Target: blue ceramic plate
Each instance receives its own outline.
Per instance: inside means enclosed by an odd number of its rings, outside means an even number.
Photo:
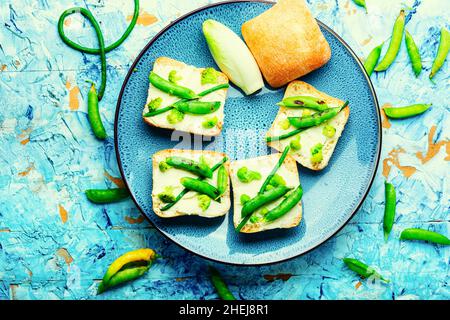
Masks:
[[[234,232],[232,221],[232,209],[226,217],[211,219],[192,217],[183,217],[163,220],[153,213],[151,200],[152,184],[151,155],[159,150],[177,147],[179,141],[171,141],[171,131],[148,126],[142,120],[142,111],[146,101],[149,83],[148,77],[155,59],[161,56],[167,56],[199,67],[216,66],[209,52],[201,31],[202,22],[210,18],[220,21],[239,34],[243,23],[270,8],[273,4],[265,2],[244,2],[220,3],[197,10],[179,19],[165,29],[150,42],[135,61],[123,85],[118,104],[115,122],[115,139],[117,156],[122,175],[137,206],[158,230],[184,248],[203,257],[220,262],[242,265],[260,265],[278,262],[298,256],[320,245],[340,230],[358,209],[367,194],[373,180],[379,160],[381,140],[380,116],[377,101],[370,81],[354,53],[332,30],[321,23],[322,30],[332,49],[332,58],[328,64],[301,79],[322,91],[350,102],[350,116],[349,121],[327,168],[320,172],[314,172],[299,166],[300,177],[304,191],[303,202],[303,219],[299,227],[247,235]],[[253,157],[267,154],[271,152],[266,146],[263,137],[277,113],[276,103],[281,101],[285,88],[276,90],[267,87],[254,96],[246,97],[237,88],[231,87],[225,107],[225,123],[221,136],[210,142],[202,143],[205,149],[219,148],[226,152],[231,159]],[[261,134],[255,135],[247,134],[256,131]]]

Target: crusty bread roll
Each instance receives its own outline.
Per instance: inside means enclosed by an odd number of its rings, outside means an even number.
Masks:
[[[280,0],[273,7],[262,14],[243,24],[242,33],[247,44],[254,56],[267,82],[273,87],[280,87],[322,66],[328,62],[331,56],[331,50],[316,21],[309,10],[304,0]]]

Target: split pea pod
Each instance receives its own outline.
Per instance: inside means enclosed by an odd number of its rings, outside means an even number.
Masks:
[[[328,109],[329,109],[329,107],[324,100],[315,97],[309,96],[295,96],[293,97],[289,97],[282,100],[283,101],[277,104],[280,106],[282,106],[290,108],[307,108],[319,111],[324,111]]]
[[[319,112],[309,116],[299,117],[288,117],[290,124],[298,129],[303,129],[312,127],[317,126],[335,117],[341,110],[347,106],[349,102],[347,100],[342,107],[335,108],[331,108],[321,112]]]
[[[144,248],[146,249],[140,249],[128,252],[121,256],[112,263],[106,272],[98,288],[98,294],[99,294],[112,287],[137,278],[144,274],[151,266],[154,261],[158,256],[152,249]]]
[[[204,194],[217,201],[221,195],[220,191],[215,187],[208,183],[207,182],[192,178],[188,177],[185,177],[180,179],[181,184],[187,189],[192,190],[190,191],[195,191],[201,194]]]
[[[171,95],[177,96],[177,97],[185,99],[193,99],[198,98],[194,91],[190,89],[173,83],[161,77],[155,73],[151,71],[149,78],[150,83],[155,87],[160,90]]]
[[[293,208],[300,202],[303,194],[302,186],[298,186],[293,192],[276,207],[268,212],[264,217],[265,221],[270,222],[280,218],[290,211]]]
[[[387,107],[383,109],[385,113],[389,118],[398,119],[406,118],[418,115],[423,113],[427,111],[432,105],[433,104],[416,104],[412,105],[403,107]]]
[[[92,83],[88,95],[88,117],[91,128],[95,136],[99,139],[103,140],[107,138],[107,134],[103,124],[101,118],[99,111],[99,100],[96,89],[94,83]]]
[[[163,208],[162,206],[161,211],[165,211],[171,208],[172,207],[184,197],[190,190],[186,188],[185,188],[178,194],[173,202],[166,204]],[[212,172],[215,172],[219,167],[225,163],[228,159],[229,158],[225,157],[223,159],[211,168]],[[196,179],[198,180],[202,180],[203,178],[204,177],[200,177]]]
[[[386,279],[375,270],[371,267],[364,263],[356,259],[350,258],[344,258],[343,261],[347,266],[350,269],[358,274],[362,277],[367,279],[368,278],[373,277],[381,280],[387,283],[391,282],[389,281],[391,280]]]
[[[174,156],[173,157],[169,157],[165,160],[167,164],[175,168],[184,170],[205,178],[212,178],[212,171],[210,167],[206,164],[197,162],[193,160],[182,157]]]
[[[393,28],[392,35],[388,49],[385,55],[379,64],[376,66],[375,71],[380,72],[378,71],[383,71],[387,70],[397,57],[402,41],[404,31],[405,23],[405,11],[401,10],[399,15],[396,20]]]
[[[405,31],[405,42],[408,54],[412,67],[413,70],[416,77],[421,73],[422,69],[422,63],[420,54],[419,49],[414,40],[411,34],[406,30]]]
[[[114,188],[110,189],[91,189],[84,191],[88,199],[89,200],[94,203],[101,204],[117,202],[129,197],[129,193],[127,189],[123,188]]]
[[[394,186],[386,181],[385,182],[385,207],[383,227],[384,231],[384,237],[386,241],[392,229],[394,223],[396,208],[396,192]]]
[[[409,228],[403,230],[400,237],[401,240],[414,240],[425,241],[443,245],[450,245],[450,239],[443,235],[439,233],[423,229],[415,228]]]
[[[372,74],[379,60],[384,43],[381,44],[373,49],[369,54],[364,63],[364,67],[369,76]]]
[[[443,66],[447,56],[450,50],[450,33],[446,28],[442,28],[441,31],[439,48],[432,66],[431,72],[428,79],[432,80],[435,75],[441,68]]]
[[[249,215],[266,205],[274,201],[279,199],[292,189],[288,187],[284,186],[279,186],[274,188],[257,195],[257,196],[246,202],[241,211],[241,217],[244,218]]]
[[[197,115],[201,115],[213,113],[216,111],[220,108],[221,104],[220,102],[214,102],[194,101],[181,101],[176,103],[172,106],[175,107],[179,111],[184,113]]]
[[[217,188],[222,196],[223,193],[224,194],[228,187],[228,175],[227,170],[224,165],[221,165],[218,170],[217,179]]]
[[[215,288],[218,295],[222,300],[237,300],[231,292],[218,271],[218,270],[211,266],[209,268],[210,274],[210,278],[212,283]]]

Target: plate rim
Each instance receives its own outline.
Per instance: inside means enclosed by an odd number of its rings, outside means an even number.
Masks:
[[[120,111],[120,107],[126,86],[137,64],[155,41],[167,31],[176,24],[192,15],[210,8],[227,4],[240,3],[249,3],[253,2],[257,3],[276,4],[276,2],[265,0],[233,0],[229,1],[222,1],[206,5],[193,10],[183,15],[171,22],[162,29],[150,40],[136,57],[133,63],[130,67],[122,85],[117,101],[114,122],[114,147],[119,170],[125,185],[129,192],[132,200],[140,212],[155,229],[167,239],[181,248],[197,256],[210,261],[227,265],[250,267],[267,266],[282,263],[297,258],[306,254],[321,246],[332,238],[346,226],[359,210],[367,197],[370,191],[376,176],[381,158],[382,136],[382,118],[377,95],[371,80],[360,59],[346,41],[332,29],[318,19],[316,20],[320,26],[332,34],[348,51],[356,61],[366,79],[373,98],[375,103],[378,127],[378,139],[375,165],[373,169],[369,183],[367,185],[363,195],[353,211],[343,223],[333,232],[315,245],[300,253],[283,259],[273,261],[257,263],[243,263],[224,261],[210,257],[194,251],[188,248],[171,237],[155,225],[140,206],[136,198],[131,191],[126,177],[125,176],[120,156],[118,144],[118,119]]]

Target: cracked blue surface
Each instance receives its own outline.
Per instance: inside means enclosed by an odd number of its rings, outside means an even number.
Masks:
[[[181,249],[164,238],[145,221],[130,200],[107,206],[94,206],[85,199],[83,192],[86,188],[115,186],[105,175],[119,176],[112,137],[102,144],[91,135],[86,113],[87,79],[99,80],[99,60],[97,56],[83,55],[67,47],[58,37],[56,23],[61,12],[71,5],[88,6],[102,24],[107,44],[111,43],[126,27],[133,8],[132,0],[110,1],[74,1],[70,3],[27,0],[5,1],[0,4],[0,246],[0,299],[216,299],[206,272],[208,262]],[[412,8],[407,17],[407,29],[418,43],[425,67],[418,79],[413,76],[404,44],[395,62],[387,72],[372,75],[372,79],[380,104],[406,105],[418,102],[433,102],[433,108],[419,117],[392,122],[383,129],[383,146],[381,162],[373,187],[362,207],[348,225],[329,241],[312,252],[294,260],[272,266],[244,268],[217,265],[238,298],[250,299],[449,299],[449,248],[424,243],[400,242],[396,239],[405,227],[423,227],[449,235],[450,188],[449,184],[450,128],[449,106],[450,96],[450,62],[446,62],[435,78],[437,86],[428,81],[428,74],[438,46],[440,27],[450,27],[450,3],[438,0],[416,1],[367,0],[368,15],[349,0],[308,1],[315,16],[334,29],[362,59],[378,44],[389,39],[393,22],[404,4]],[[112,136],[116,100],[129,66],[146,43],[162,28],[181,15],[201,6],[215,1],[196,0],[142,1],[142,11],[155,16],[158,21],[149,25],[138,24],[128,40],[119,48],[108,54],[108,86],[100,107],[107,132]],[[151,247],[165,256],[144,277],[128,285],[95,297],[96,287],[108,265],[121,254],[140,247]],[[386,176],[397,188],[397,217],[389,243],[383,241],[381,222],[384,208],[384,181]],[[350,255],[374,266],[392,281],[387,285],[363,281],[345,267],[339,259]],[[67,30],[69,36],[86,45],[95,45],[94,33],[86,21],[74,16]],[[69,92],[75,87],[80,87],[71,103],[78,101],[78,108],[69,102]],[[288,280],[271,280],[270,275],[289,274]],[[423,161],[417,153],[425,155],[431,150],[431,155]],[[67,213],[67,221],[61,214],[61,206]]]

